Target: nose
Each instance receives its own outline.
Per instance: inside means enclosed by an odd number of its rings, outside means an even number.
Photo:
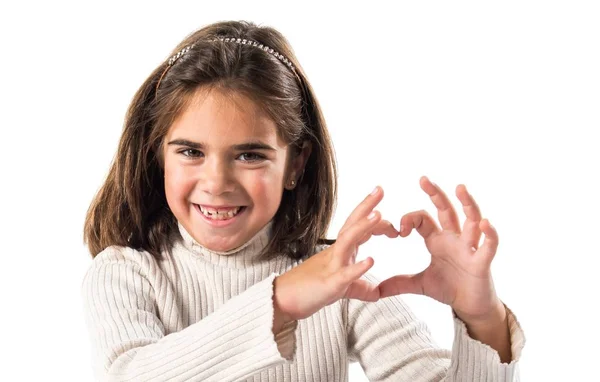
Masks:
[[[202,167],[201,180],[201,187],[204,192],[215,196],[234,191],[235,187],[235,184],[231,170],[225,161],[217,159],[213,160],[206,160]]]

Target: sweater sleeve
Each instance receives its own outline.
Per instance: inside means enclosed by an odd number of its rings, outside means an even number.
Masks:
[[[399,296],[393,296],[374,302],[367,302],[351,299],[347,300],[348,312],[348,355],[352,362],[359,362],[369,380],[373,382],[394,381],[457,381],[498,382],[519,381],[518,362],[525,340],[523,332],[513,313],[507,308],[513,360],[509,363],[501,363],[499,355],[493,348],[470,337],[463,322],[453,314],[455,334],[452,351],[439,348],[432,339],[426,324],[416,318],[410,309]],[[362,277],[376,285],[381,282],[375,277],[368,273]]]
[[[117,258],[111,261],[95,261],[83,279],[82,288],[86,320],[91,338],[96,377],[101,380],[122,381],[238,381],[272,366],[293,361],[295,354],[295,332],[297,321],[287,324],[276,337],[272,332],[274,311],[273,304],[273,282],[277,274],[273,273],[268,277],[228,300],[218,309],[198,322],[180,331],[166,335],[156,308],[156,298],[154,286],[143,273],[139,264],[126,258]]]

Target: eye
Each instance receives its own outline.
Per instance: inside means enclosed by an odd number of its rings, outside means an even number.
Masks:
[[[188,148],[180,151],[177,153],[184,155],[185,157],[192,158],[196,158],[203,154],[202,152],[195,149]]]
[[[244,162],[257,162],[266,159],[263,155],[257,153],[247,152],[248,153],[244,153],[240,154],[238,158],[246,158],[241,160]]]

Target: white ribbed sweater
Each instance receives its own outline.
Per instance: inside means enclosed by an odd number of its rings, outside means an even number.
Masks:
[[[97,379],[115,381],[327,381],[348,381],[348,363],[358,361],[370,381],[515,381],[519,379],[517,362],[524,344],[523,333],[514,315],[509,311],[513,362],[501,365],[498,353],[488,346],[470,338],[463,322],[454,316],[455,337],[452,351],[437,348],[425,324],[416,318],[398,295],[375,302],[343,299],[322,309],[310,317],[287,325],[277,336],[273,335],[273,282],[276,277],[303,262],[282,256],[269,261],[258,261],[255,256],[267,245],[271,232],[271,222],[244,246],[226,253],[213,252],[201,246],[179,225],[182,240],[175,243],[172,253],[159,262],[151,254],[124,247],[109,247],[96,256],[82,283],[85,314],[93,348],[93,363]],[[380,281],[368,273],[363,277],[376,284]]]

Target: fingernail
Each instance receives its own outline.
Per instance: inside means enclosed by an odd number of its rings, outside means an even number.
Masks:
[[[377,192],[379,188],[377,185],[373,191],[372,191],[370,195],[375,195]]]
[[[370,220],[374,219],[376,215],[376,214],[374,211],[372,212],[366,217]]]

